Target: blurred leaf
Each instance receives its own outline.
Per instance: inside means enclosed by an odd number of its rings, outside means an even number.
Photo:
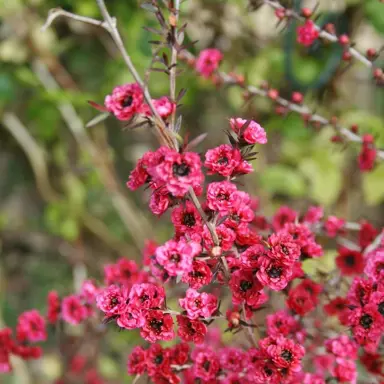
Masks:
[[[307,192],[307,187],[304,178],[297,172],[293,169],[287,166],[283,165],[272,165],[265,169],[263,173],[260,176],[260,182],[263,188],[273,194],[275,193],[287,195],[293,197],[298,197],[305,196]]]
[[[14,99],[16,94],[15,89],[15,85],[10,75],[5,72],[4,73],[0,73],[0,105],[4,102],[8,102]]]
[[[384,34],[384,4],[377,0],[365,0],[364,2],[364,6],[365,14],[367,18],[378,32]]]
[[[318,258],[313,258],[305,260],[302,265],[304,272],[312,277],[316,276],[318,271],[327,274],[335,269],[335,259],[337,252],[335,251],[326,251],[322,257]]]
[[[79,216],[84,208],[86,197],[86,189],[83,183],[77,178],[71,174],[67,173],[64,177],[63,181],[66,188],[68,199],[69,209],[73,216]]]
[[[298,141],[308,140],[313,134],[310,129],[305,126],[303,120],[298,114],[292,114],[286,117],[273,117],[266,122],[265,127],[267,131],[271,130],[281,132],[283,133],[284,137]]]
[[[26,85],[34,87],[39,87],[40,83],[32,71],[27,67],[23,66],[24,67],[17,68],[14,72],[15,77]]]
[[[384,200],[384,163],[380,163],[373,171],[363,174],[363,190],[365,199],[368,204],[373,206],[382,203]]]
[[[299,168],[303,174],[307,177],[310,185],[310,197],[318,203],[327,206],[331,205],[336,201],[342,186],[342,176],[341,171],[337,166],[325,153],[321,156],[314,156],[310,158],[303,159],[299,164]]]
[[[297,78],[297,80],[303,83],[310,83],[316,79],[317,79],[321,71],[321,63],[317,60],[307,55],[305,56],[300,56],[297,52],[293,52],[293,62],[292,66],[296,69],[295,71],[295,75]]]

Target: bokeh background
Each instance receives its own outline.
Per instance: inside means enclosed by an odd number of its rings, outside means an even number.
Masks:
[[[123,255],[139,261],[145,239],[151,238],[161,242],[173,235],[167,217],[157,219],[147,210],[148,194],[127,192],[125,182],[136,161],[144,152],[158,146],[153,133],[143,127],[131,131],[112,117],[88,129],[84,125],[99,113],[88,105],[87,99],[101,103],[114,86],[132,80],[113,43],[104,30],[63,18],[57,20],[52,27],[42,33],[41,29],[50,8],[58,7],[86,16],[100,18],[95,0],[0,0],[0,325],[14,326],[19,312],[35,307],[44,311],[47,292],[54,288],[64,295],[77,288],[86,275],[100,279],[103,264]],[[298,115],[277,116],[270,101],[258,98],[245,102],[239,89],[225,87],[218,90],[209,81],[199,78],[187,69],[178,79],[178,89],[187,88],[179,114],[183,115],[182,132],[192,138],[207,131],[207,139],[198,147],[201,151],[224,142],[229,117],[252,117],[265,127],[269,139],[253,163],[256,171],[244,180],[245,188],[260,199],[260,210],[270,216],[280,205],[287,204],[301,212],[312,204],[323,205],[326,211],[354,222],[367,217],[378,227],[384,225],[384,165],[379,165],[372,173],[362,174],[357,167],[358,146],[331,143],[332,129],[326,126],[319,131],[306,127]],[[264,79],[288,98],[294,90],[304,91],[306,102],[327,117],[336,115],[344,125],[358,124],[360,131],[375,134],[379,146],[384,146],[384,90],[374,86],[367,68],[355,63],[346,72],[336,46],[315,46],[309,51],[296,46],[293,36],[277,25],[272,10],[265,8],[253,11],[251,2],[244,0],[187,0],[182,5],[182,19],[188,22],[187,41],[199,41],[190,49],[194,54],[205,47],[218,47],[226,55],[221,69],[244,74],[249,83],[259,85]],[[384,5],[376,0],[319,0],[319,22],[335,21],[340,31],[350,32],[359,49],[380,48],[384,42]],[[144,74],[150,66],[152,49],[147,41],[154,38],[142,26],[157,27],[153,15],[144,11],[136,0],[107,0],[111,15],[116,15],[128,50],[140,73]],[[103,345],[98,366],[104,376],[115,382],[129,382],[124,366],[128,351],[139,338],[135,332],[111,332]],[[54,339],[44,360],[28,365],[15,359],[15,374],[0,378],[0,382],[18,384],[51,382],[60,372],[58,358],[53,348]],[[150,73],[150,88],[153,98],[169,94],[169,80],[163,73]]]

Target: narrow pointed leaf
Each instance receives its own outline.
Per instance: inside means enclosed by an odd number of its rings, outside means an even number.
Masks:
[[[87,123],[86,126],[88,128],[94,126],[103,121],[107,118],[108,118],[110,114],[109,112],[105,112],[96,116]]]

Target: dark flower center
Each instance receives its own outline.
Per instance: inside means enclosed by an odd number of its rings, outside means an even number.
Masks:
[[[144,295],[140,297],[140,300],[142,303],[148,300],[149,298],[149,296],[145,294]]]
[[[229,164],[228,163],[229,161],[227,157],[223,157],[218,160],[218,164],[223,165]]]
[[[157,365],[161,364],[163,361],[163,356],[161,355],[157,355],[154,360],[154,363]]]
[[[157,331],[161,331],[161,327],[163,326],[163,321],[161,320],[152,319],[150,322],[150,324],[151,328],[152,328]]]
[[[355,264],[355,259],[354,255],[348,255],[343,259],[345,260],[345,264],[350,267],[353,267]]]
[[[217,195],[217,199],[220,200],[229,200],[229,195],[224,193],[220,193]]]
[[[264,371],[267,376],[272,376],[273,373],[272,369],[271,369],[268,367],[264,367]]]
[[[178,254],[173,254],[172,256],[171,254],[170,260],[175,262],[179,262],[180,260],[180,255]]]
[[[368,314],[364,314],[360,319],[360,325],[365,329],[369,329],[371,326],[373,322],[373,318]]]
[[[129,95],[125,97],[122,103],[122,107],[127,108],[125,107],[130,107],[132,105],[133,99],[132,95]]]
[[[207,371],[208,371],[210,367],[210,363],[207,359],[203,364],[203,368]]]
[[[115,297],[113,297],[110,302],[112,306],[117,306],[115,305],[119,304],[119,299]]]
[[[293,360],[293,356],[291,352],[292,351],[287,350],[283,350],[282,354],[281,352],[281,357],[288,362],[291,362]]]
[[[282,252],[286,255],[289,255],[289,250],[288,249],[285,245],[281,245]]]
[[[195,217],[193,213],[185,213],[182,220],[183,224],[189,227],[193,227],[195,225],[196,221]]]
[[[282,274],[282,268],[278,267],[272,267],[268,272],[268,276],[272,278],[277,278],[281,276]]]
[[[178,176],[186,176],[189,174],[190,170],[189,165],[188,165],[184,163],[179,164],[175,163],[173,165],[172,171],[173,169],[173,175]]]
[[[384,316],[384,301],[382,302],[378,305],[378,312],[382,315]]]
[[[240,282],[240,287],[241,291],[245,292],[250,289],[251,289],[253,285],[252,282],[251,282],[244,280]]]

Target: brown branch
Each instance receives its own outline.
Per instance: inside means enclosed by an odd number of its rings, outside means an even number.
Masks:
[[[330,119],[328,119],[318,114],[312,112],[311,108],[303,104],[297,104],[279,96],[273,99],[274,102],[290,111],[300,114],[302,116],[307,116],[310,123],[318,123],[322,125],[330,125],[334,126]],[[233,75],[221,71],[216,73],[216,76],[220,79],[221,83],[228,85],[236,86],[248,92],[249,95],[255,95],[269,98],[268,90],[263,88],[245,84]],[[353,132],[349,129],[338,124],[335,128],[338,134],[346,140],[350,142],[361,143],[363,142],[362,138],[357,134]],[[184,60],[193,62],[194,56],[189,52],[184,50],[179,54],[179,58]],[[384,161],[384,150],[377,150],[377,158]]]

